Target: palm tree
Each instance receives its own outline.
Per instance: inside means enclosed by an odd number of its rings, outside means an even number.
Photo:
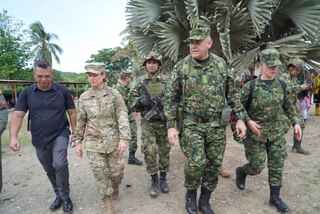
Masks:
[[[284,63],[291,57],[302,57],[309,66],[319,69],[320,53],[320,36],[319,32],[320,14],[320,1],[314,0],[183,0],[129,0],[126,8],[128,26],[126,30],[129,34],[129,38],[139,53],[139,55],[144,55],[148,52],[153,49],[155,44],[164,57],[164,67],[170,70],[175,62],[185,56],[188,52],[188,47],[184,40],[189,37],[188,32],[192,29],[198,27],[210,27],[211,31],[211,36],[214,41],[211,51],[223,57],[229,65],[238,69],[246,68],[256,60],[261,50],[270,46],[277,48],[281,53]]]
[[[45,59],[46,60],[52,65],[52,55],[53,55],[57,63],[60,64],[60,60],[58,56],[58,52],[61,55],[63,52],[62,48],[57,45],[58,44],[51,43],[52,40],[59,40],[59,38],[56,34],[50,33],[45,32],[44,28],[40,21],[38,21],[30,25],[31,40],[30,44],[35,47],[34,48],[31,53],[31,56],[33,56],[35,60],[41,59]]]

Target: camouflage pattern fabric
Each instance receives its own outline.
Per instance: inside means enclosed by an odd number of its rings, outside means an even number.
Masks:
[[[80,96],[77,111],[77,127],[72,139],[77,144],[82,144],[84,141],[84,147],[86,150],[90,166],[96,180],[97,187],[102,199],[106,196],[110,196],[112,193],[112,181],[119,185],[123,176],[123,172],[124,168],[122,158],[118,153],[118,149],[119,141],[123,139],[124,143],[129,141],[131,137],[127,109],[124,101],[120,93],[116,90],[107,86],[101,89],[95,89],[91,88],[82,94]]]
[[[280,54],[276,49],[270,48],[271,49],[266,49],[262,51],[261,50],[260,59],[261,61],[266,64],[267,67],[271,67],[280,65],[282,64],[280,60]]]
[[[164,172],[169,172],[170,154],[171,146],[168,142],[167,137],[167,133],[165,123],[160,121],[149,122],[143,119],[141,123],[142,133],[142,140],[141,151],[144,155],[144,159],[146,164],[147,171],[151,176],[159,171]]]
[[[112,187],[112,183],[116,184],[117,186],[121,184],[122,179],[124,175],[124,164],[123,157],[117,151],[107,154],[87,151],[86,153],[88,158],[89,164],[94,176],[96,183],[97,188],[100,195],[101,199],[103,199],[107,196],[111,196],[113,191]]]
[[[122,96],[129,111],[128,113],[129,115],[129,119],[131,134],[131,139],[129,142],[129,152],[136,152],[138,147],[137,142],[137,125],[136,121],[134,117],[134,112],[130,110],[129,103],[128,104],[129,97],[129,93],[130,87],[128,86],[124,86],[119,82],[113,87],[118,90]]]
[[[144,155],[144,159],[147,167],[147,172],[151,175],[157,173],[158,171],[167,172],[169,169],[169,162],[171,146],[167,139],[167,130],[164,122],[157,120],[152,120],[148,121],[144,118],[145,114],[151,109],[139,108],[139,97],[143,96],[143,93],[141,89],[144,80],[146,80],[147,86],[151,88],[151,92],[152,96],[158,96],[161,94],[163,94],[167,79],[167,76],[162,74],[158,74],[157,78],[150,78],[148,74],[134,80],[131,86],[129,96],[129,101],[130,107],[141,113],[141,117],[142,139],[141,151]]]
[[[2,184],[3,186],[2,179],[2,142],[1,138],[2,134],[5,130],[7,125],[8,119],[8,115],[7,102],[1,92],[0,95],[0,193],[2,190]]]
[[[220,118],[222,110],[225,105],[225,95],[227,95],[226,100],[235,113],[237,118],[245,118],[245,112],[240,100],[240,94],[236,92],[239,91],[232,73],[228,68],[224,60],[216,55],[210,54],[208,62],[204,65],[197,62],[189,56],[176,64],[173,71],[170,75],[165,92],[164,107],[165,114],[167,118],[167,128],[175,127],[177,119],[177,107],[184,106],[183,132],[180,141],[180,145],[183,152],[187,158],[187,162],[185,166],[185,186],[188,190],[197,189],[200,185],[212,191],[216,187],[218,180],[218,172],[221,165],[225,149],[225,126],[220,126]],[[191,59],[189,69],[187,74],[183,74],[183,68],[184,60]],[[188,119],[187,115],[192,115],[193,118],[206,119],[210,122],[201,123]],[[185,81],[185,104],[182,99],[183,81]]]
[[[84,140],[84,148],[88,151],[103,153],[111,153],[118,150],[119,140],[129,141],[131,138],[127,109],[124,101],[120,93],[116,90],[107,86],[102,89],[96,90],[92,88],[80,95],[78,108],[77,109],[77,127],[73,137],[76,144],[81,144]]]
[[[190,37],[187,39],[188,41],[193,40],[203,40],[209,37],[210,37],[210,28],[196,28],[198,29],[194,29],[189,32],[190,33]]]
[[[286,82],[287,86],[288,87],[289,87],[291,92],[290,95],[291,98],[294,104],[295,104],[296,112],[300,112],[299,104],[298,100],[297,95],[301,90],[296,77],[291,76],[289,73],[284,73],[281,75],[281,79],[282,79]],[[300,113],[300,120],[299,124],[301,125],[302,133],[302,138],[303,136],[303,132],[305,128],[305,123],[302,115]],[[297,140],[295,133],[293,133],[293,141],[296,142],[301,142]],[[298,62],[300,61],[296,62],[294,63],[300,63]],[[298,64],[297,66],[299,66]]]
[[[260,129],[261,133],[259,137],[255,135],[249,130],[247,130],[247,137],[244,141],[245,153],[246,157],[249,162],[242,167],[247,175],[255,175],[261,173],[265,166],[266,156],[268,157],[267,162],[269,170],[269,184],[272,186],[281,186],[284,162],[287,156],[286,147],[286,143],[284,136],[288,131],[291,125],[300,124],[300,116],[295,107],[291,95],[291,90],[290,85],[286,87],[286,91],[284,92],[280,82],[277,78],[273,81],[271,85],[268,85],[259,78],[257,78],[251,106],[249,112],[250,118],[258,123],[261,127]],[[241,91],[241,100],[244,105],[247,102],[250,88],[250,84],[245,84]]]

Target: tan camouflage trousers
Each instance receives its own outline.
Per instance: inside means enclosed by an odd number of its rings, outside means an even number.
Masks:
[[[88,158],[90,167],[93,173],[98,191],[102,199],[107,196],[111,196],[113,191],[112,188],[112,183],[120,186],[122,179],[124,175],[124,163],[122,159],[122,155],[119,155],[118,150],[108,154],[87,151]]]
[[[142,140],[141,151],[144,155],[144,159],[147,167],[147,171],[151,176],[159,171],[164,172],[168,172],[169,168],[170,156],[171,145],[169,143],[167,139],[167,132],[165,122],[158,121],[152,122],[148,122],[142,119]]]

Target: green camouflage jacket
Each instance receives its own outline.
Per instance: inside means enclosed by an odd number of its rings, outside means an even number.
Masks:
[[[277,78],[273,81],[271,85],[269,86],[259,78],[257,78],[255,84],[255,88],[253,93],[252,100],[248,113],[250,118],[258,123],[262,127],[260,128],[261,134],[259,140],[265,141],[268,139],[272,140],[280,137],[287,133],[290,127],[290,123],[293,125],[300,124],[300,116],[295,107],[294,102],[291,96],[291,91],[290,84],[286,86],[286,91],[284,91],[281,85],[279,80]],[[241,102],[245,105],[247,102],[249,96],[250,86],[249,82],[242,87],[241,92]],[[248,135],[253,138],[258,138],[252,134],[248,129]]]
[[[223,59],[211,53],[209,60],[204,66],[193,59],[192,59],[190,55],[176,64],[168,79],[167,86],[165,91],[164,108],[165,114],[167,118],[167,128],[175,127],[175,123],[177,120],[177,108],[182,106],[184,109],[184,114],[188,114],[196,117],[209,118],[211,117],[218,118],[222,111],[225,105],[225,97],[228,104],[236,114],[238,119],[243,119],[245,115],[245,111],[240,101],[239,89],[237,86],[232,73]],[[210,126],[220,126],[218,119],[210,122]],[[184,69],[184,61],[190,62],[189,69]],[[185,82],[184,98],[185,102],[183,104],[183,82]]]
[[[143,91],[141,90],[144,80],[146,80],[147,87],[149,84],[155,84],[159,83],[160,86],[161,84],[161,88],[159,92],[157,93],[162,94],[164,94],[164,89],[168,78],[166,75],[162,74],[159,73],[156,78],[152,78],[147,74],[141,76],[135,79],[134,80],[131,85],[129,95],[129,104],[130,108],[135,109],[133,110],[137,112],[141,112],[141,114],[142,118],[150,109],[143,109],[139,108],[138,103],[139,98],[143,95]],[[150,91],[151,93],[153,92],[151,91]]]
[[[87,151],[106,153],[110,153],[118,149],[119,140],[129,141],[131,137],[130,132],[127,109],[120,93],[116,90],[105,85],[105,88],[98,90],[91,88],[85,92],[80,96],[77,111],[77,127],[72,139],[77,144],[81,144],[84,140],[84,146]]]

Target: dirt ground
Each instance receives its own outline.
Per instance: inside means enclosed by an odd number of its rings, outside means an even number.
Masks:
[[[55,196],[44,172],[36,157],[34,149],[31,145],[22,147],[20,151],[16,153],[11,152],[8,148],[3,148],[3,189],[0,195],[0,214],[42,214],[51,213],[49,206]],[[310,115],[303,142],[304,148],[312,151],[312,155],[306,156],[291,152],[292,142],[292,129],[287,135],[288,158],[285,165],[282,192],[281,196],[294,213],[304,214],[309,213],[315,214],[320,212],[320,162],[319,157],[320,149],[319,145],[320,131],[320,117]],[[124,178],[120,188],[120,197],[114,203],[117,214],[181,214],[186,213],[184,206],[185,189],[183,185],[184,178],[183,173],[185,158],[178,147],[174,147],[171,152],[171,165],[168,180],[171,190],[169,194],[161,194],[155,199],[150,197],[148,193],[150,179],[146,172],[145,166],[138,166],[126,165]],[[220,177],[217,189],[212,193],[211,204],[217,214],[270,214],[278,212],[268,204],[269,194],[269,189],[266,169],[259,175],[247,178],[246,190],[242,191],[238,190],[235,184],[235,175],[234,171],[236,167],[246,163],[243,146],[233,141],[229,126],[227,127],[227,146],[223,166],[232,173],[230,178],[224,178]],[[103,214],[103,205],[96,190],[92,173],[88,165],[87,158],[79,159],[70,148],[69,157],[71,196],[74,204],[74,214]],[[139,149],[136,156],[140,159],[144,159]],[[54,213],[63,213],[62,208]],[[314,112],[314,107],[310,110],[310,114]]]

